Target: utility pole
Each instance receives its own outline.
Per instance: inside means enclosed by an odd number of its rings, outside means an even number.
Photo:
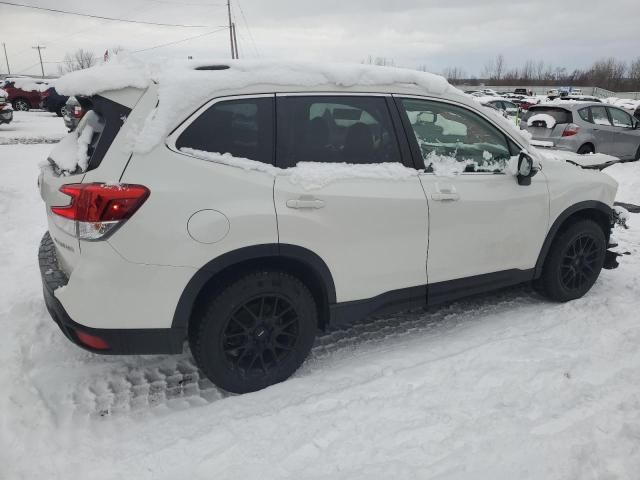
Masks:
[[[7,53],[6,46],[6,45],[3,41],[3,46],[5,57],[7,68],[8,74],[10,74],[10,67]]]
[[[235,23],[236,22],[232,23],[233,37],[233,41],[236,59],[239,59],[239,53],[237,41],[236,32],[236,27]]]
[[[33,49],[37,49],[38,51],[38,53],[40,62],[42,77],[43,79],[45,75],[44,72],[43,63],[42,59],[41,50],[47,48],[44,46],[42,46],[38,44],[38,45],[32,47]]]
[[[231,4],[230,0],[227,0],[228,19],[230,39],[231,56],[232,60],[236,58],[236,54],[234,46],[234,37],[233,26],[231,18]]]

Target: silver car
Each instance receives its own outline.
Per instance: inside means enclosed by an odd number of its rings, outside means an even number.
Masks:
[[[584,154],[597,152],[612,155],[624,160],[640,160],[640,121],[622,109],[601,103],[560,102],[551,104],[532,106],[523,117],[519,127],[532,133],[534,141],[542,146]]]

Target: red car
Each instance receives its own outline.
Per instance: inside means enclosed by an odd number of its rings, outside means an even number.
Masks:
[[[16,111],[27,111],[33,108],[42,108],[44,99],[46,96],[46,90],[50,87],[45,81],[24,77],[15,77],[13,78],[5,78],[0,85],[0,87],[8,93],[8,100]]]

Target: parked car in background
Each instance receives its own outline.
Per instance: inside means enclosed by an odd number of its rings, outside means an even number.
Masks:
[[[49,87],[45,93],[46,95],[43,102],[43,107],[49,111],[49,112],[56,113],[57,116],[62,117],[64,107],[69,98],[68,96],[60,95],[55,89],[55,87]]]
[[[558,98],[561,96],[561,93],[559,89],[552,89],[547,92],[547,97],[551,100]]]
[[[63,118],[65,125],[69,130],[69,132],[74,131],[86,112],[85,110],[75,96],[69,97],[62,110]]]
[[[561,97],[562,101],[566,100],[571,101],[584,102],[599,103],[603,103],[601,102],[603,101],[596,97],[584,95],[574,94],[572,93]]]
[[[492,107],[501,112],[505,117],[512,116],[516,116],[520,110],[519,106],[515,103],[510,101],[503,98],[489,97],[482,97],[478,99],[481,104]]]
[[[549,147],[583,154],[594,153],[602,153],[618,157],[623,160],[640,160],[640,121],[622,109],[600,103],[558,102],[542,105],[532,106],[523,117],[520,127],[532,134],[533,140],[547,142]]]
[[[510,98],[510,100],[514,103],[518,105],[521,110],[528,110],[531,106],[539,104],[540,100],[534,97],[522,97],[520,98]]]
[[[93,96],[78,129],[53,148],[37,179],[49,224],[38,254],[46,306],[61,330],[74,343],[94,353],[121,354],[182,353],[185,340],[204,374],[222,389],[237,393],[252,392],[289,378],[308,356],[318,331],[385,310],[424,307],[515,284],[539,280],[539,288],[551,300],[565,302],[584,296],[596,281],[605,260],[617,184],[611,177],[557,161],[546,161],[513,127],[452,88],[439,93],[419,83],[406,83],[406,73],[390,69],[378,84],[349,84],[333,71],[314,67],[334,84],[300,85],[284,66],[277,85],[265,83],[260,65],[248,64],[250,81],[239,85],[234,74],[226,77],[200,66],[204,88],[182,83],[152,84],[145,90],[104,86],[105,94]],[[197,101],[171,119],[170,128],[143,152],[127,148],[141,121],[151,117],[163,89],[201,88],[192,95]],[[514,155],[517,159],[516,173],[503,174]]]
[[[49,87],[46,81],[25,77],[6,77],[0,84],[0,88],[4,89],[8,94],[8,100],[12,105],[14,110],[21,111],[27,111],[34,108],[43,108],[43,102],[47,95],[45,92]]]
[[[534,95],[532,91],[525,88],[516,88],[513,93],[516,95],[530,96]]]
[[[10,123],[13,119],[13,110],[12,106],[8,101],[8,93],[4,90],[0,88],[0,124],[6,124]]]

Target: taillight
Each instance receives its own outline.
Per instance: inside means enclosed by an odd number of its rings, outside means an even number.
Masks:
[[[73,114],[75,118],[81,118],[83,114],[83,110],[81,106],[74,106]]]
[[[579,133],[580,129],[581,128],[577,125],[572,123],[566,126],[562,134],[562,137],[568,137],[573,136]]]
[[[78,330],[75,333],[78,340],[84,345],[91,349],[98,350],[106,350],[111,349],[109,345],[105,340],[100,337]]]
[[[61,192],[71,197],[70,204],[65,206],[56,206],[51,208],[56,225],[68,233],[84,240],[100,240],[121,225],[136,212],[149,196],[150,192],[145,186],[126,184],[110,185],[99,183],[73,184],[64,185],[60,188]]]

